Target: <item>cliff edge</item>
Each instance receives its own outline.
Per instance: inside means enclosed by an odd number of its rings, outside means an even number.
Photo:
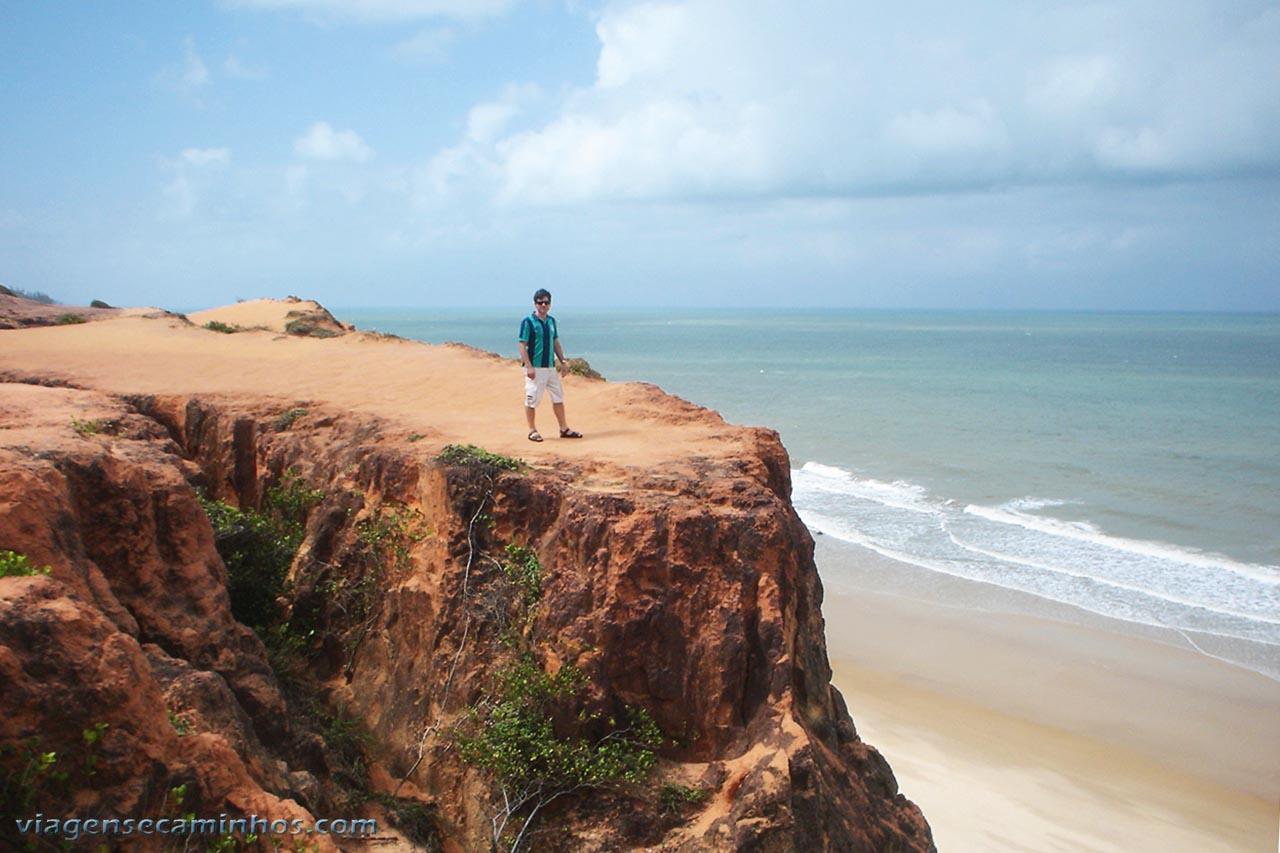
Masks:
[[[875,749],[861,741],[841,697],[830,683],[812,541],[790,504],[789,460],[775,432],[727,425],[719,416],[645,385],[566,378],[570,417],[584,441],[525,441],[518,369],[496,356],[354,332],[306,338],[265,329],[225,334],[171,315],[116,317],[86,324],[0,331],[0,546],[34,571],[0,580],[0,730],[8,819],[81,817],[95,819],[265,818],[270,828],[249,845],[270,850],[280,820],[307,849],[789,851],[933,851],[929,827]],[[247,536],[268,517],[279,521],[272,543],[290,546],[276,585]],[[113,835],[115,849],[174,849],[171,838]],[[378,820],[374,833],[316,832],[320,821]]]

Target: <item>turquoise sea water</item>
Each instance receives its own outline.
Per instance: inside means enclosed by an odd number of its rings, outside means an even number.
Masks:
[[[916,570],[957,576],[1125,622],[1171,631],[1203,651],[1280,678],[1280,315],[1206,315],[813,311],[586,312],[556,311],[566,354],[585,357],[609,379],[645,381],[722,413],[729,422],[777,428],[792,457],[795,506],[810,527],[843,542],[872,550]],[[356,326],[432,342],[456,341],[513,356],[520,309],[506,317],[490,311],[341,311]],[[838,582],[839,566],[822,566],[825,579]]]

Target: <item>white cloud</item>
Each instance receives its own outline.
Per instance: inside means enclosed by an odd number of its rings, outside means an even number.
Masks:
[[[181,161],[185,164],[196,166],[203,166],[221,164],[227,164],[230,160],[230,150],[226,148],[187,148],[181,152]]]
[[[483,144],[491,143],[500,136],[510,123],[524,112],[528,106],[541,98],[542,93],[539,87],[530,84],[507,86],[498,100],[477,104],[468,112],[466,139],[472,142]]]
[[[392,49],[393,55],[402,61],[414,63],[441,63],[447,59],[449,49],[456,39],[456,34],[452,29],[440,27],[421,30],[413,36],[398,43]]]
[[[984,99],[965,107],[948,106],[934,111],[913,110],[890,117],[885,132],[886,142],[892,146],[899,146],[928,154],[977,151],[986,154],[998,154],[1008,146],[1007,134],[1003,123]]]
[[[372,149],[352,130],[336,131],[328,122],[320,121],[314,124],[295,142],[294,150],[297,155],[307,159],[326,161],[348,161],[362,163],[371,159],[374,155]]]
[[[1135,130],[1107,127],[1098,135],[1094,151],[1098,162],[1105,166],[1128,171],[1160,171],[1174,168],[1177,163],[1175,153],[1167,135],[1152,127],[1143,127]]]
[[[649,101],[611,120],[585,113],[565,116],[539,131],[519,134],[499,142],[496,148],[504,172],[500,193],[502,200],[535,202],[580,201],[601,197],[636,199],[668,196],[714,194],[730,188],[748,188],[771,170],[764,115],[745,107],[740,113],[709,117],[684,98]]]
[[[1057,56],[1030,70],[1026,96],[1028,108],[1049,119],[1073,120],[1108,107],[1119,94],[1124,85],[1124,72],[1118,66],[1115,58],[1102,55]]]
[[[673,200],[743,196],[781,197],[943,192],[1007,185],[1059,184],[1144,174],[1173,180],[1280,168],[1279,11],[1252,0],[1226,7],[1198,0],[1171,5],[1136,0],[1087,6],[1065,0],[1035,4],[1000,0],[977,9],[931,0],[893,6],[818,0],[792,7],[767,0],[631,0],[609,3],[599,12],[597,77],[592,85],[566,91],[555,112],[535,126],[513,122],[508,104],[479,105],[472,110],[464,140],[436,156],[435,173],[440,186],[481,188],[506,204],[577,203],[594,200]]]
[[[222,71],[225,76],[232,79],[247,80],[261,80],[267,78],[268,74],[265,68],[246,64],[237,54],[229,54],[222,63]]]
[[[351,19],[363,21],[400,21],[439,18],[470,20],[496,16],[506,11],[515,0],[224,0],[225,4],[234,7],[294,11],[326,19]]]
[[[474,185],[477,181],[496,186],[499,168],[492,145],[511,123],[522,115],[529,105],[541,99],[542,93],[538,87],[526,84],[507,86],[497,99],[477,104],[469,110],[464,137],[458,144],[439,151],[413,178],[415,200],[421,206],[428,206],[432,199],[448,198],[456,185]]]
[[[186,219],[194,214],[204,196],[216,180],[216,174],[231,162],[231,151],[226,148],[185,148],[176,159],[161,162],[161,168],[171,176],[161,191],[166,202],[161,212],[162,218],[175,219]]]
[[[618,87],[633,79],[660,72],[672,66],[680,40],[689,28],[689,8],[678,3],[645,3],[619,13],[607,14],[601,19],[597,29],[602,45],[597,65],[598,85],[602,88]]]
[[[193,39],[187,37],[183,42],[184,57],[181,63],[166,69],[159,74],[157,78],[161,84],[186,97],[195,97],[213,81],[207,66],[198,52]]]
[[[183,86],[190,90],[195,90],[210,83],[210,74],[202,59],[196,51],[192,39],[187,39],[184,45],[185,59],[181,80]]]

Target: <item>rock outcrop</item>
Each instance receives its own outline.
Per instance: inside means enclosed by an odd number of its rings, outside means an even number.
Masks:
[[[177,819],[188,813],[216,816],[227,811],[291,820],[311,818],[298,801],[299,779],[263,746],[259,736],[278,739],[287,725],[286,708],[258,637],[231,617],[222,567],[207,519],[188,480],[199,473],[181,459],[159,424],[102,395],[62,388],[0,384],[0,550],[18,552],[49,574],[0,579],[0,738],[7,778],[4,789],[5,820],[0,836],[20,849],[43,838],[53,845],[75,839],[64,831],[15,835],[15,820],[83,818]],[[122,842],[125,849],[166,849],[164,840],[139,834]],[[82,849],[97,849],[103,838],[86,835],[78,840]],[[336,849],[325,838],[320,849]]]
[[[246,330],[263,329],[304,337],[326,338],[339,336],[352,331],[352,327],[339,321],[318,302],[290,296],[282,300],[260,299],[193,313],[189,317],[190,321],[201,326],[211,323],[218,324],[225,329]]]
[[[374,815],[387,845],[415,838],[422,849],[488,850],[495,794],[486,776],[462,760],[453,732],[494,689],[493,674],[524,650],[547,673],[570,664],[582,673],[581,719],[606,719],[641,708],[664,734],[657,767],[648,781],[561,798],[544,811],[532,849],[578,851],[922,851],[934,849],[927,823],[899,793],[887,763],[862,740],[830,679],[811,538],[789,504],[789,462],[775,433],[756,429],[739,438],[749,452],[591,478],[570,463],[513,470],[438,461],[438,447],[391,428],[377,417],[311,404],[281,415],[278,401],[127,393],[39,385],[48,377],[10,374],[0,390],[0,549],[20,552],[49,575],[0,580],[0,742],[8,744],[6,806],[98,817],[248,815],[304,821]],[[280,624],[295,641],[292,673],[231,613],[226,571],[196,492],[244,509],[260,509],[273,488],[292,479],[323,495],[308,511],[304,538],[278,603]],[[298,684],[308,685],[321,718],[359,725],[362,801],[341,795],[345,766],[336,734],[306,722]],[[507,544],[533,549],[542,569],[538,601],[517,619],[501,565]],[[366,849],[359,840],[313,834],[321,849]],[[57,785],[36,765],[50,752],[69,777]],[[660,805],[662,789],[698,793],[675,809]],[[161,842],[136,836],[118,841],[120,849],[162,849]],[[391,831],[411,813],[428,826],[415,833]]]

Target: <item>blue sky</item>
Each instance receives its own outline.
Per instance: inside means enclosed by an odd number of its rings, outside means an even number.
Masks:
[[[799,306],[1205,310],[1280,310],[1280,5],[1248,0],[899,2],[722,0],[213,0],[209,2],[5,3],[0,22],[0,283],[79,304],[90,300],[189,309],[294,293],[331,306],[523,306],[535,287],[549,287],[561,306]]]

